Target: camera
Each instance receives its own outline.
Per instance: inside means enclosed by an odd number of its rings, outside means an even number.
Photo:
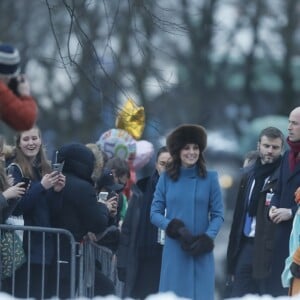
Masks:
[[[8,86],[13,93],[18,96],[20,96],[20,94],[18,90],[19,81],[18,77],[13,77],[9,80],[8,85]]]

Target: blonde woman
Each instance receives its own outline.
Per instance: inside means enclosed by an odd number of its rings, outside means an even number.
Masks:
[[[60,172],[52,171],[51,166],[46,156],[42,141],[41,133],[38,127],[34,127],[26,131],[19,132],[16,137],[15,152],[15,157],[14,161],[8,168],[11,175],[13,176],[15,185],[29,179],[29,184],[24,195],[20,197],[16,207],[12,213],[17,216],[23,215],[24,221],[24,225],[29,226],[51,227],[51,220],[57,215],[61,208],[62,202],[62,194],[61,192],[65,185],[65,176]],[[43,238],[41,233],[37,232],[31,232],[30,241],[27,232],[24,233],[23,246],[26,254],[30,259],[30,297],[41,298],[42,293],[47,296],[47,289],[51,282],[49,275],[50,266],[54,261],[55,256],[54,237],[46,233],[45,243],[43,243]],[[27,263],[17,270],[15,296],[23,298],[27,296]],[[42,291],[42,286],[41,282],[42,278],[43,263],[45,263],[45,275],[46,291]],[[45,251],[45,261],[43,261],[43,251]],[[30,249],[28,246],[28,242],[30,242]]]

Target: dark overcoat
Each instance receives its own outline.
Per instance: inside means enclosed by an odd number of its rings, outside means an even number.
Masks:
[[[297,205],[294,200],[295,196],[294,194],[296,190],[300,185],[300,163],[297,163],[293,171],[290,170],[288,161],[289,151],[286,151],[281,164],[279,178],[275,194],[272,199],[271,204],[279,208],[287,208],[292,209],[293,217],[297,210]],[[293,218],[292,218],[287,221],[284,221],[276,225],[274,247],[275,251],[273,253],[273,268],[272,275],[274,282],[274,296],[286,294],[286,290],[282,288],[281,279],[281,274],[284,268],[285,260],[289,255],[289,240],[293,222]]]
[[[132,185],[132,196],[129,201],[127,212],[122,226],[121,232],[120,243],[117,252],[117,266],[120,272],[124,272],[126,278],[119,278],[126,281],[125,282],[123,293],[123,297],[128,297],[131,293],[135,284],[138,266],[138,255],[137,236],[138,232],[141,209],[143,198],[142,192],[138,189],[136,185]]]
[[[260,194],[260,195],[256,218],[256,228],[254,242],[253,265],[253,278],[260,279],[266,278],[270,275],[272,268],[272,257],[274,237],[275,224],[270,221],[268,217],[269,205],[266,201],[267,193],[273,194],[279,175],[279,167],[267,180],[264,185]],[[235,269],[239,252],[241,248],[243,236],[243,231],[248,204],[250,189],[254,179],[254,165],[241,170],[242,176],[237,197],[233,220],[230,233],[227,254],[227,268],[228,274],[235,274]]]

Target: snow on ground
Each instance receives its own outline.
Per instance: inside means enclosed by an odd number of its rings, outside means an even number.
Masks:
[[[236,299],[242,300],[240,299],[247,300],[270,300],[274,299],[279,300],[300,300],[300,293],[299,295],[291,297],[287,296],[282,296],[274,298],[268,295],[261,296],[251,295],[247,295],[241,298],[228,298],[225,300],[238,300]],[[145,300],[188,300],[187,298],[177,297],[174,293],[170,292],[168,293],[164,293],[152,295],[148,296]],[[107,296],[105,297],[95,297],[92,299],[97,300],[120,300],[120,298],[115,296]],[[3,300],[10,300],[17,299],[7,294],[3,293],[0,292],[0,299]],[[86,300],[89,298],[82,297],[76,299],[80,300]],[[124,300],[131,300],[133,299],[127,298]],[[54,300],[57,298],[51,298]]]

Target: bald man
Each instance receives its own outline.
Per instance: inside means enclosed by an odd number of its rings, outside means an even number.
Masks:
[[[300,185],[300,107],[296,107],[289,115],[287,144],[289,145],[289,149],[284,154],[280,168],[280,175],[276,189],[271,201],[271,207],[269,213],[270,220],[276,224],[275,239],[273,246],[273,262],[272,267],[273,287],[272,296],[287,295],[288,291],[287,288],[283,288],[281,281],[281,277],[284,267],[285,260],[289,255],[289,240],[294,216],[297,211],[297,206],[294,193]]]

